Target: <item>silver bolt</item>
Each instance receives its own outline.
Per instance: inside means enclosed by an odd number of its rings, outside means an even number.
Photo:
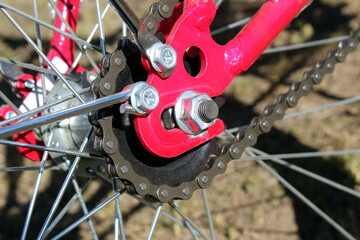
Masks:
[[[168,190],[164,189],[163,191],[162,189],[161,195],[165,198],[169,196],[169,194]]]
[[[16,113],[12,111],[8,111],[5,116],[6,119],[9,119],[15,117],[17,114]]]
[[[115,60],[115,64],[118,66],[120,66],[122,63],[122,59],[120,58],[116,58]]]
[[[112,87],[110,83],[107,82],[104,84],[104,88],[109,91],[110,89],[111,91],[111,87]]]
[[[204,184],[208,183],[209,179],[207,176],[203,176],[201,179],[201,180]]]
[[[161,43],[156,43],[147,51],[149,58],[154,69],[159,72],[170,69],[176,66],[176,60],[177,56],[176,52],[171,46]]]
[[[187,187],[185,187],[182,191],[185,195],[189,195],[190,193],[190,189]]]
[[[226,166],[225,165],[221,160],[218,164],[218,166],[221,170],[222,169]]]
[[[111,149],[114,148],[115,144],[114,142],[110,140],[111,141],[109,141],[106,143],[107,147]]]
[[[170,9],[168,5],[164,5],[162,9],[165,13],[168,13]]]
[[[128,167],[124,165],[124,167],[123,165],[120,169],[123,174],[126,174],[128,171]]]
[[[147,189],[147,184],[143,182],[142,181],[139,185],[140,189],[144,191],[145,190]]]
[[[27,89],[31,89],[35,88],[35,81],[33,79],[29,79],[24,81],[24,85]]]
[[[153,88],[147,87],[149,88],[144,89],[141,94],[141,104],[145,109],[152,110],[157,106],[158,102],[158,95],[157,91]]]

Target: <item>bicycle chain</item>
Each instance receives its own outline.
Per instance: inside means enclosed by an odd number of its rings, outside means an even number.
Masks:
[[[162,202],[167,202],[173,199],[190,199],[195,190],[201,188],[207,188],[215,176],[219,175],[225,172],[227,165],[231,160],[239,159],[246,148],[255,145],[259,136],[270,131],[275,121],[280,120],[284,117],[285,111],[290,108],[294,108],[302,97],[307,96],[311,91],[314,85],[320,84],[323,78],[327,74],[332,73],[336,64],[344,61],[348,54],[355,51],[360,40],[360,29],[351,33],[349,39],[339,43],[337,49],[329,51],[326,59],[316,63],[312,70],[305,72],[302,80],[292,84],[287,93],[279,95],[275,104],[266,106],[262,114],[258,117],[253,119],[248,128],[235,134],[235,138],[229,143],[221,146],[221,154],[212,154],[209,160],[212,164],[210,168],[202,172],[194,179],[188,182],[184,182],[175,188],[167,185],[158,185],[154,184],[148,179],[137,174],[132,167],[131,162],[122,157],[118,149],[118,143],[112,128],[113,118],[107,109],[103,109],[91,112],[89,118],[94,126],[96,136],[95,141],[95,148],[106,156],[108,167],[108,171],[111,176],[119,178],[123,181],[130,191],[137,194],[150,196],[155,199]],[[102,58],[102,71],[99,79],[95,80],[92,87],[95,97],[98,98],[113,94],[117,91],[121,91],[117,79],[126,72],[126,58],[122,50],[118,50]],[[154,34],[156,33],[158,24],[163,20],[171,16],[175,6],[180,1],[172,0],[163,0],[152,5],[148,16],[143,20],[143,24]]]

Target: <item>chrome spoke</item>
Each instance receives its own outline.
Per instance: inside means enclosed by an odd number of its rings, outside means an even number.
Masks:
[[[204,238],[204,239],[209,240],[209,238],[193,223],[179,208],[177,204],[174,200],[173,200],[169,202],[169,204],[181,217],[186,222],[190,225],[192,229],[193,229]]]
[[[37,118],[22,122],[16,124],[1,128],[0,131],[0,138],[8,137],[20,132],[33,129],[44,125],[78,115],[84,114],[94,110],[106,107],[112,105],[127,101],[130,95],[130,90],[128,90],[104,97],[97,99],[75,106],[52,113],[38,117]]]
[[[64,31],[61,30],[53,25],[47,23],[36,18],[21,11],[2,2],[0,2],[0,6],[2,10],[7,9],[19,15],[28,19],[45,27],[51,30],[67,37],[87,47],[96,51],[101,52],[101,48],[100,48],[89,43]]]
[[[72,180],[73,186],[75,190],[76,194],[81,206],[82,210],[84,214],[84,215],[88,214],[88,209],[82,196],[81,190],[75,177],[73,177]],[[95,228],[92,222],[91,218],[88,218],[87,220],[89,227],[94,239],[97,240],[99,239],[96,232]]]
[[[120,236],[121,240],[125,240],[126,239],[125,235],[125,231],[123,223],[122,215],[120,205],[120,201],[117,197],[117,199],[115,199],[115,208],[114,227],[114,231],[115,239],[118,239],[119,233],[119,229],[120,231]],[[119,191],[118,187],[119,179],[115,178],[114,178],[112,180],[113,189],[114,193],[120,192]]]
[[[102,51],[102,54],[103,56],[106,55],[106,51],[105,40],[103,28],[102,23],[101,24],[102,20],[100,11],[100,7],[99,0],[95,0],[96,6],[97,22],[99,27],[100,37],[100,43]]]
[[[282,177],[274,170],[263,161],[261,160],[257,160],[257,161],[261,167],[262,167],[275,177],[279,182],[283,185],[296,196],[305,204],[309,207],[316,213],[332,226],[341,234],[347,239],[352,240],[356,240],[353,236],[337,223],[330,217],[307,198]],[[247,153],[253,156],[257,155],[250,150],[250,149],[246,149]]]
[[[52,70],[36,66],[32,64],[26,63],[21,62],[6,58],[0,57],[0,62],[11,64],[34,71],[41,73],[47,74],[51,75],[56,76],[56,73],[53,71]],[[79,78],[72,76],[71,76],[67,74],[63,74],[63,77],[68,80],[76,82],[79,81]]]
[[[204,205],[204,207],[206,214],[208,222],[209,230],[210,230],[211,238],[213,240],[215,240],[215,233],[212,221],[212,218],[208,203],[206,191],[205,189],[201,189],[202,197]]]
[[[76,157],[72,164],[64,181],[61,187],[48,215],[45,221],[37,238],[37,240],[41,240],[46,230],[46,229],[50,222],[64,194],[67,187],[73,176],[73,174],[76,169],[81,158],[82,157]],[[89,140],[92,133],[92,127],[87,134],[80,147],[79,151],[82,152],[85,148]]]
[[[41,169],[41,167],[9,167],[5,168],[0,168],[0,172],[15,172],[32,171],[40,171]],[[44,165],[43,170],[51,170],[56,171],[63,170],[58,166],[45,166]]]
[[[211,34],[213,36],[224,32],[231,29],[242,26],[246,25],[251,19],[251,17],[247,17],[247,18],[231,23],[225,26],[218,29],[212,31]]]
[[[26,238],[27,233],[30,221],[31,221],[31,219],[33,211],[37,196],[38,196],[38,191],[43,173],[46,161],[48,158],[49,152],[45,151],[43,154],[40,164],[39,172],[38,173],[33,192],[28,209],[25,221],[24,226],[22,231],[21,240],[25,240]],[[53,134],[51,133],[49,137],[48,144],[50,144],[53,138]]]
[[[73,95],[70,95],[63,97],[60,99],[50,103],[46,104],[42,106],[20,114],[6,120],[0,122],[0,126],[3,126],[19,120],[21,120],[19,122],[26,120],[30,118],[43,111],[44,110],[62,103],[72,99],[76,96]],[[90,92],[90,88],[86,88],[79,91],[79,94],[84,94]]]
[[[49,225],[45,232],[43,236],[43,239],[45,239],[48,235],[56,226],[65,215],[68,211],[70,208],[78,198],[78,195],[75,193],[65,206],[64,206],[60,212]],[[82,193],[86,188],[92,180],[92,178],[89,178],[88,180],[80,190],[80,193]]]
[[[328,110],[328,109],[340,106],[347,104],[355,103],[360,101],[360,96],[356,96],[356,97],[349,98],[342,100],[337,101],[332,103],[326,104],[320,106],[305,110],[297,112],[290,114],[285,115],[283,119],[283,120],[288,119],[294,118],[300,116],[324,110]],[[226,130],[230,133],[234,133],[245,129],[248,128],[248,125],[244,125],[244,126],[236,127]]]
[[[264,56],[266,54],[270,54],[288,51],[301,49],[308,48],[312,47],[325,45],[331,43],[336,43],[345,40],[349,39],[349,36],[342,36],[340,37],[330,38],[326,39],[313,41],[297,44],[290,45],[286,46],[279,47],[267,49],[263,52]]]
[[[360,198],[360,192],[354,190],[350,188],[335,182],[331,180],[312,172],[298,166],[290,163],[279,158],[273,157],[270,155],[264,152],[257,149],[251,148],[251,152],[252,151],[257,154],[264,156],[268,156],[270,160],[287,168],[300,173],[306,176],[311,178],[328,185],[339,190],[347,193],[358,198]]]
[[[40,51],[42,51],[42,46],[40,30],[40,25],[37,23],[35,23],[36,42],[37,45]],[[41,80],[42,86],[41,84],[42,90],[42,101],[45,102],[46,91],[45,80],[44,76],[42,74],[41,76]],[[38,19],[39,18],[38,15],[37,0],[33,0],[34,13],[34,17]],[[38,56],[40,68],[42,68],[43,64],[43,61],[41,57],[39,56]],[[36,83],[35,85],[35,89],[37,87]]]
[[[72,64],[72,65],[69,71],[71,73],[75,69],[79,62],[83,54],[81,51],[77,56]],[[87,43],[90,43],[98,28],[99,28],[99,24],[97,23],[96,23],[89,35],[87,39],[86,40]],[[110,7],[110,4],[107,4],[104,10],[101,15],[101,19],[103,19],[106,15]],[[88,47],[84,46],[83,46],[84,50]]]
[[[85,103],[84,99],[82,98],[70,84],[63,76],[53,63],[49,60],[46,56],[37,46],[32,40],[19,25],[7,12],[4,8],[0,8],[0,9],[9,20],[21,34],[24,38],[32,47],[37,53],[49,66],[66,86],[78,99],[81,103]]]
[[[169,214],[165,212],[161,211],[160,214],[174,223],[175,223],[183,227],[184,227],[184,224],[180,221]],[[144,199],[134,195],[129,195],[134,198],[144,205],[154,210],[156,210],[156,208],[148,201]]]
[[[342,150],[338,151],[318,152],[311,152],[297,153],[279,154],[255,156],[246,157],[242,157],[239,159],[233,161],[243,161],[264,160],[271,160],[275,158],[284,159],[288,159],[309,158],[319,157],[332,156],[338,156],[349,155],[360,154],[360,149],[356,150]]]
[[[75,37],[78,37],[69,24],[64,18],[53,1],[52,0],[48,0],[48,2],[51,6],[52,8],[65,26],[66,28],[70,33],[72,35]],[[86,56],[89,62],[92,66],[97,72],[101,72],[99,68],[92,57],[86,52],[86,48],[82,47],[84,46],[77,42],[76,43],[76,44],[81,52]]]
[[[21,114],[21,112],[9,98],[1,91],[0,92],[0,98],[8,105],[18,114]]]
[[[150,228],[147,238],[147,240],[151,240],[153,233],[154,230],[159,216],[162,208],[163,204],[164,203],[160,202],[157,207],[156,210],[155,215]]]
[[[335,107],[336,107],[347,104],[358,102],[360,101],[360,96],[356,96],[358,97],[354,97],[342,100],[337,101],[333,103],[326,104],[306,110],[293,113],[294,114],[289,114],[284,116],[284,119],[289,119],[300,116],[328,109]]]
[[[64,230],[54,237],[51,239],[54,240],[59,239],[71,231],[84,221],[100,210],[113,201],[121,195],[125,190],[121,190],[123,191],[117,193],[99,205],[88,213],[72,224]]]
[[[46,151],[50,152],[61,153],[69,155],[78,157],[82,157],[96,159],[102,160],[104,159],[102,156],[90,153],[84,153],[86,152],[68,150],[55,148],[37,145],[28,144],[24,143],[6,140],[0,140],[0,144],[8,145],[11,146],[27,148],[37,150]],[[54,169],[56,170],[56,166]]]

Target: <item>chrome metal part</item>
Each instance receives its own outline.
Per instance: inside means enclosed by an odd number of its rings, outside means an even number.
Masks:
[[[155,88],[148,84],[144,82],[139,82],[130,87],[131,95],[130,100],[130,104],[124,104],[120,105],[120,112],[123,113],[133,114],[140,115],[145,115],[149,113],[156,108],[159,102],[159,96],[158,92]]]
[[[204,93],[200,93],[193,91],[187,91],[182,94],[178,99],[175,106],[175,119],[177,124],[180,129],[189,134],[193,135],[197,135],[204,131],[215,123],[215,120],[218,114],[218,108],[215,102],[208,95]],[[211,111],[211,116],[206,115],[205,111],[207,107],[205,106],[210,106],[210,108],[217,108]]]
[[[177,56],[176,51],[169,45],[158,42],[158,43],[153,44],[147,51],[148,56],[153,68],[157,71],[159,72],[163,72],[167,70],[169,70],[175,67],[176,66],[176,62]]]

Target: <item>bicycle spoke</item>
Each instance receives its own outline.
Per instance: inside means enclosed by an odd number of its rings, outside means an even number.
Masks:
[[[337,101],[332,103],[326,104],[320,106],[305,110],[297,112],[290,114],[285,115],[283,119],[290,119],[295,117],[302,116],[308,114],[317,112],[323,110],[328,110],[328,109],[340,106],[347,104],[355,103],[360,101],[360,96],[356,96],[356,97],[349,98],[342,100]],[[234,133],[247,128],[248,126],[249,125],[246,125],[242,126],[233,128],[226,130],[230,133]]]
[[[284,119],[289,119],[300,116],[305,115],[311,113],[317,112],[323,110],[332,108],[347,104],[354,103],[360,101],[360,96],[358,96],[356,97],[350,98],[342,100],[337,101],[333,103],[325,104],[321,106],[312,108],[307,110],[301,111],[291,114],[286,115],[285,114]]]
[[[86,152],[68,150],[55,148],[37,145],[28,144],[24,143],[6,140],[0,140],[0,144],[9,145],[9,146],[22,147],[37,150],[46,151],[50,152],[61,153],[69,155],[78,157],[82,157],[96,159],[103,160],[103,158],[102,156],[90,153],[84,153]]]
[[[212,31],[211,34],[213,36],[224,32],[231,29],[242,26],[246,25],[251,19],[251,17],[247,17],[247,18],[231,23],[225,26],[218,29]]]
[[[0,129],[0,138],[10,137],[14,134],[39,127],[44,126],[42,125],[65,119],[77,115],[86,114],[91,111],[94,110],[119,103],[128,100],[130,93],[130,89],[118,93],[87,102],[86,103],[75,106],[52,113],[38,117],[37,118],[11,125]]]
[[[29,225],[32,215],[38,192],[39,187],[46,161],[48,157],[48,151],[45,151],[43,154],[40,164],[39,172],[38,173],[33,192],[28,209],[25,221],[24,226],[22,231],[21,240],[25,240],[26,238],[27,233]],[[53,134],[50,134],[48,142],[48,144],[50,144],[53,138]]]
[[[46,231],[43,236],[43,239],[47,239],[46,238],[50,232],[51,232],[64,216],[68,211],[73,204],[78,198],[78,195],[75,193],[65,206],[64,206],[60,212],[49,225]],[[89,178],[88,180],[80,190],[80,193],[82,193],[86,188],[92,180],[92,178]]]
[[[21,34],[24,38],[33,48],[37,53],[49,66],[66,86],[78,99],[81,103],[85,103],[85,101],[76,91],[70,84],[62,75],[58,69],[56,67],[37,46],[32,40],[19,25],[7,12],[4,8],[0,8],[0,9],[9,20]]]
[[[53,71],[52,70],[36,66],[32,64],[26,63],[21,62],[6,58],[0,57],[0,62],[11,64],[34,71],[41,73],[47,74],[51,75],[56,76],[56,73]],[[71,76],[67,74],[63,74],[63,77],[68,80],[76,82],[80,81],[79,80],[79,78],[72,76]]]
[[[125,228],[124,230],[122,215],[120,206],[120,202],[118,198],[116,199],[115,200],[115,210],[114,227],[114,231],[115,239],[118,239],[119,234],[119,230],[120,230],[120,234],[121,240],[125,240],[126,239],[125,234]],[[113,178],[112,182],[113,188],[114,193],[115,193],[119,192],[118,185],[119,180],[117,178]]]
[[[308,48],[312,47],[325,45],[331,43],[336,43],[345,40],[349,39],[349,36],[340,36],[342,37],[337,37],[320,40],[313,41],[297,44],[290,45],[286,46],[279,47],[267,49],[263,52],[263,55],[267,54],[271,54],[276,53],[288,51],[301,49]]]
[[[121,195],[125,190],[125,189],[120,192],[117,193],[99,205],[87,214],[82,217],[78,220],[72,224],[64,230],[54,237],[51,239],[54,240],[59,239],[71,231],[84,221],[100,210],[113,201]]]
[[[76,33],[73,30],[69,24],[64,18],[53,1],[52,0],[48,0],[48,2],[53,10],[54,10],[56,14],[60,19],[72,36],[77,37]],[[83,47],[80,43],[76,42],[76,44],[81,52],[86,56],[89,62],[92,66],[97,72],[101,72],[99,68],[92,57],[86,52],[86,48]]]
[[[95,0],[96,6],[97,22],[99,27],[100,37],[100,43],[102,50],[102,54],[103,56],[107,54],[106,53],[105,41],[103,27],[101,22],[102,22],[100,10],[99,0]]]
[[[157,221],[162,208],[163,204],[164,203],[160,202],[157,207],[156,210],[156,212],[150,228],[149,233],[147,239],[147,240],[151,240],[153,232],[155,228],[156,224]]]
[[[199,234],[205,239],[208,240],[210,239],[194,224],[182,211],[181,211],[177,205],[177,203],[173,200],[168,203],[181,217],[185,221]]]
[[[1,91],[0,92],[0,98],[15,111],[17,114],[21,114],[21,112],[9,98]]]
[[[80,188],[77,181],[76,180],[74,176],[72,179],[72,182],[78,199],[80,203],[82,210],[85,215],[88,214],[88,209],[82,196]],[[91,218],[88,218],[87,220],[89,227],[94,239],[97,240],[99,239],[97,235],[96,231],[92,222]]]
[[[311,178],[319,181],[332,187],[352,195],[358,198],[360,198],[360,192],[354,190],[350,188],[335,182],[331,180],[321,176],[317,174],[302,168],[298,166],[285,161],[279,158],[273,157],[270,155],[264,152],[257,149],[251,148],[251,149],[254,153],[259,154],[263,156],[268,156],[270,160],[287,168],[300,173]]]
[[[42,46],[40,30],[40,25],[37,23],[35,23],[35,29],[36,39],[36,43],[40,51],[42,51]],[[42,98],[43,102],[45,102],[46,91],[45,80],[44,76],[42,74],[41,76]],[[37,4],[37,0],[33,0],[34,16],[37,20],[39,17],[38,18]],[[43,61],[41,57],[39,56],[38,56],[40,68],[42,68],[43,64]],[[35,87],[37,87],[36,84]]]
[[[0,172],[16,172],[33,171],[38,171],[42,168],[40,167],[10,167],[6,168],[0,168]],[[44,165],[43,170],[50,170],[54,171],[63,170],[58,166],[45,166]]]
[[[202,197],[204,204],[204,206],[208,222],[210,232],[212,240],[215,240],[215,234],[213,225],[212,220],[212,218],[208,203],[206,191],[205,189],[201,189]]]
[[[313,152],[295,153],[281,154],[265,155],[257,156],[243,157],[233,161],[245,161],[262,160],[266,160],[270,159],[271,160],[275,158],[284,159],[288,159],[309,158],[319,157],[332,156],[340,156],[347,155],[360,154],[360,149],[358,150],[344,150],[338,151],[318,152]]]
[[[73,174],[81,158],[82,157],[76,157],[72,164],[57,196],[47,217],[45,221],[37,238],[37,240],[41,240],[43,235],[53,216],[54,215],[57,208],[69,183],[73,176]],[[91,128],[87,134],[80,147],[79,151],[82,152],[85,148],[87,144],[92,133],[93,129]]]
[[[46,104],[42,106],[26,112],[15,116],[6,120],[0,122],[0,126],[3,126],[9,124],[18,120],[20,120],[19,122],[26,120],[36,115],[44,110],[62,103],[72,99],[76,96],[73,95],[69,95],[50,103]],[[81,90],[78,92],[80,95],[90,92],[90,88],[86,88]]]
[[[70,68],[69,73],[73,72],[74,68],[75,69],[79,62],[83,54],[81,51],[80,52],[75,59],[71,67]],[[87,39],[86,40],[87,43],[90,43],[97,30],[99,27],[99,23],[97,22],[90,33]],[[104,10],[101,15],[101,20],[105,17],[107,13],[110,8],[110,4],[107,4]],[[82,48],[86,49],[87,47],[85,46]]]
[[[101,48],[100,48],[85,41],[66,32],[61,30],[58,28],[52,25],[38,19],[19,10],[8,5],[4,3],[0,2],[0,6],[2,10],[7,9],[23,17],[28,19],[45,27],[53,31],[65,36],[76,42],[80,43],[85,46],[86,46],[91,49],[92,49],[101,53]]]
[[[316,213],[332,226],[341,234],[347,239],[351,240],[355,240],[355,238],[348,232],[324,212],[319,208],[312,202],[302,194],[287,181],[283,178],[275,171],[263,161],[261,160],[256,160],[258,164],[266,170],[271,174],[283,185],[296,196]],[[257,154],[253,153],[249,148],[245,151],[252,156],[254,156]]]
[[[198,240],[198,235],[197,237],[196,233],[189,223],[186,221],[184,221],[185,228],[187,228],[192,236],[195,240]]]

